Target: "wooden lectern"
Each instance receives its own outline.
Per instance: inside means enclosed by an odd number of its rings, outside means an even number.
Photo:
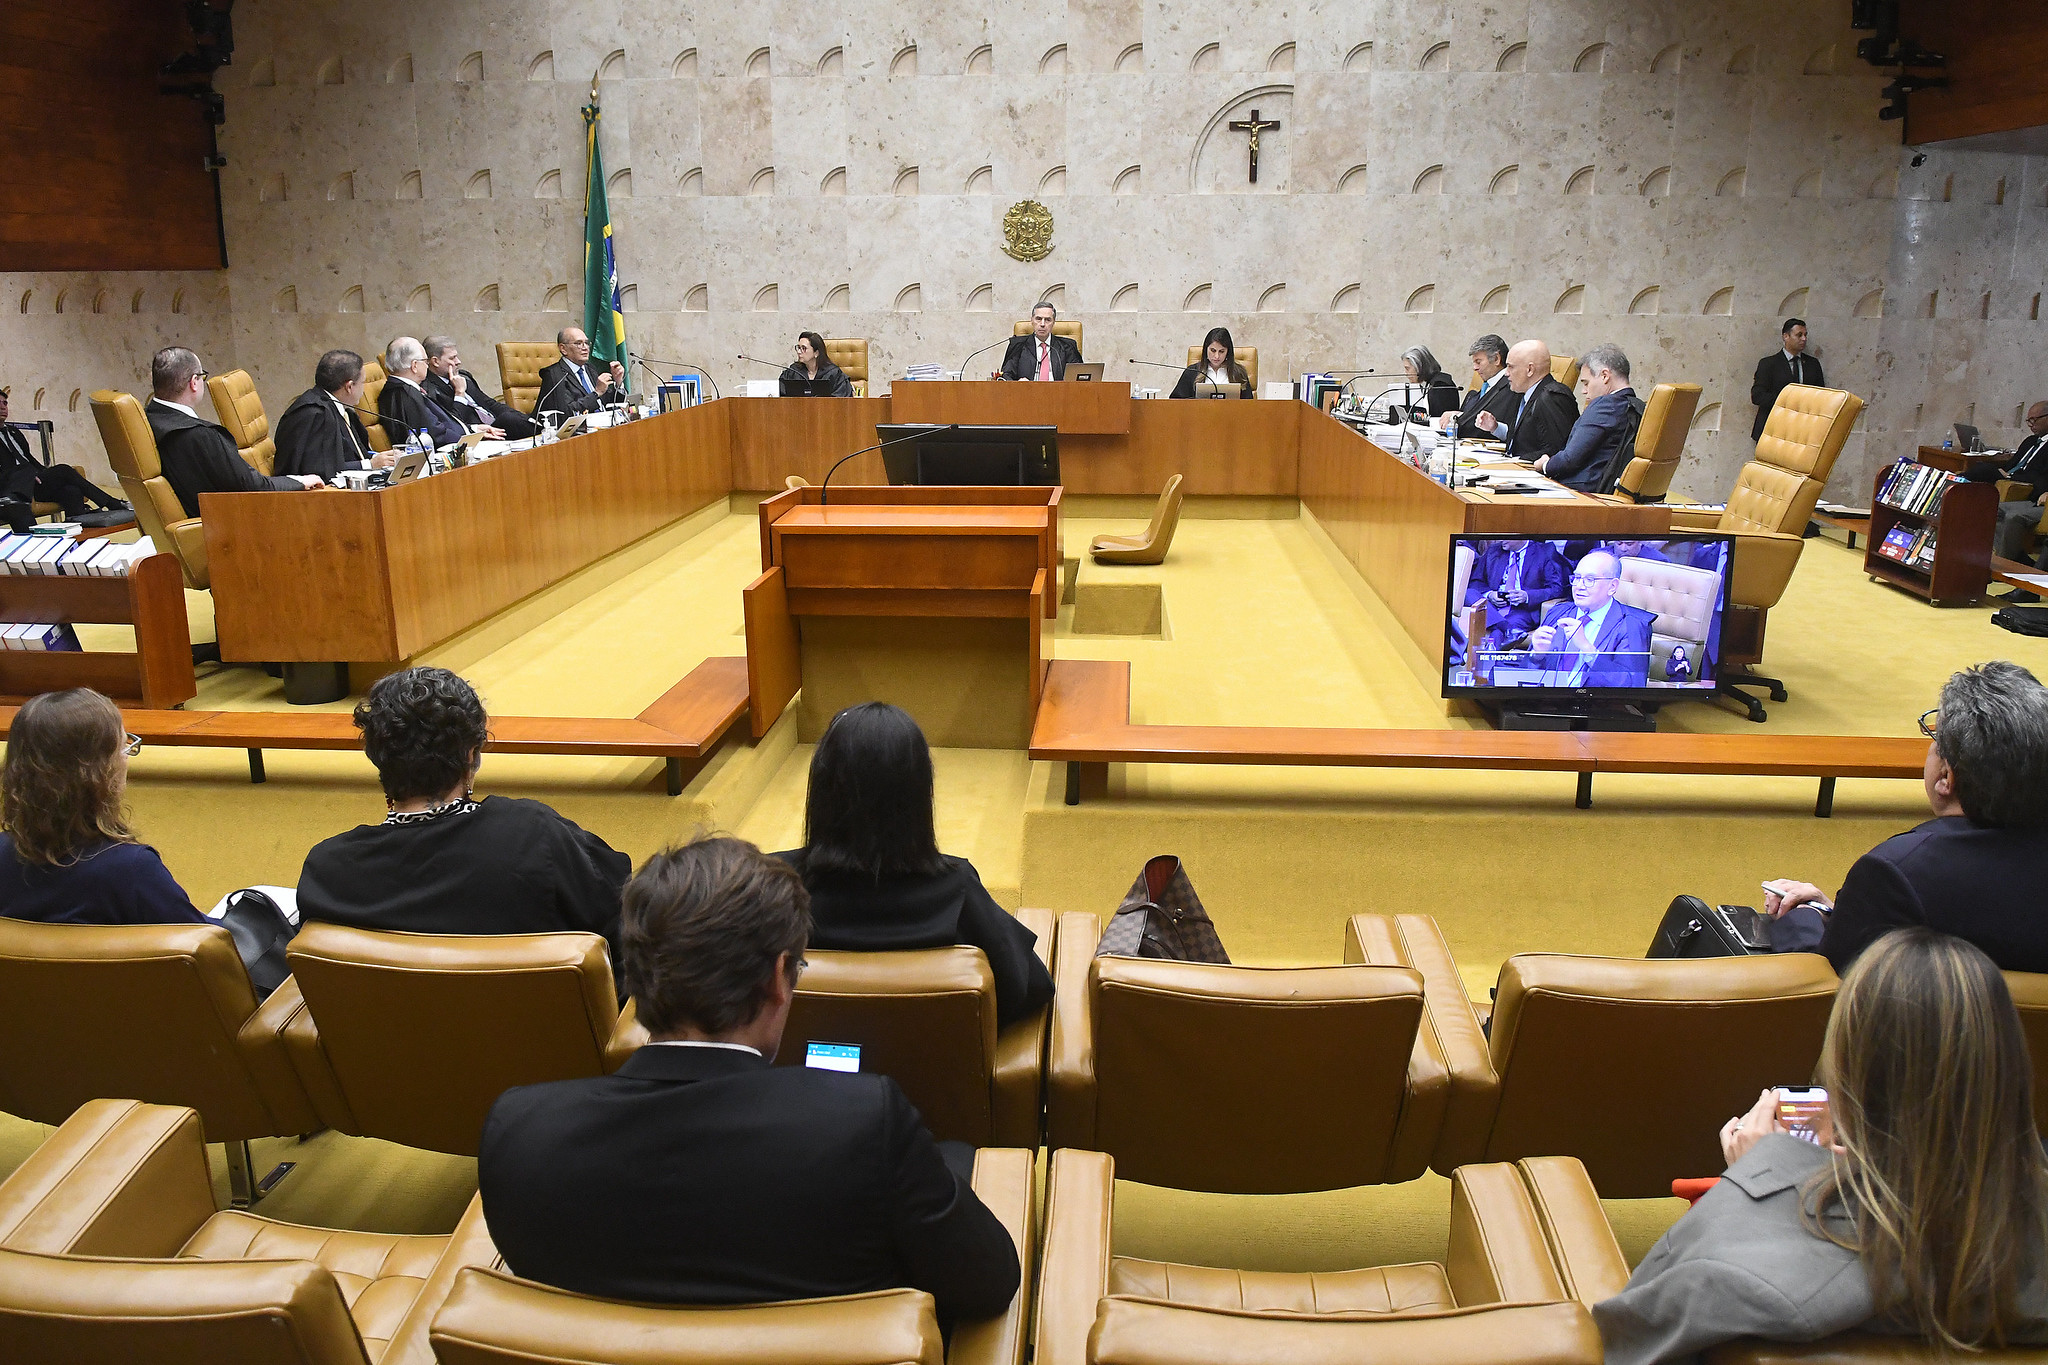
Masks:
[[[814,743],[837,710],[866,700],[890,701],[913,714],[935,747],[1026,748],[1044,682],[1043,624],[1057,609],[1052,590],[1059,564],[1059,488],[851,486],[831,489],[829,505],[809,486],[780,493],[760,505],[763,573],[744,592],[752,733],[758,738],[778,719],[800,688],[799,739]]]

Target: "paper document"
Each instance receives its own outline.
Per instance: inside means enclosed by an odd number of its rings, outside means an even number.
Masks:
[[[2036,573],[2012,573],[2001,576],[2005,579],[2014,582],[2025,583],[2032,589],[2039,591],[2048,592],[2048,574]]]

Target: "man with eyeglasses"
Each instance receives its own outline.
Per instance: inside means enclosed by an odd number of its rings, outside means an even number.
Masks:
[[[1972,465],[1964,477],[1980,482],[2009,480],[2022,485],[2019,496],[1999,503],[1994,538],[1994,553],[2007,559],[2024,561],[2030,539],[2039,531],[2048,497],[2048,398],[2034,403],[2024,415],[2028,435],[2010,455],[1996,456]],[[2018,588],[1998,599],[2010,603],[2039,602],[2039,594]],[[2048,566],[2048,547],[2044,547],[2039,563]]]
[[[298,491],[325,486],[317,475],[265,475],[246,462],[226,428],[199,418],[195,409],[204,391],[205,371],[194,351],[174,345],[157,351],[151,360],[152,398],[144,410],[155,439],[161,468],[187,517],[200,516],[199,495],[208,492],[265,491]]]
[[[1546,670],[1542,686],[1577,688],[1638,688],[1647,685],[1653,613],[1614,601],[1620,578],[1620,559],[1609,549],[1596,549],[1584,555],[1569,577],[1571,601],[1555,603],[1545,611],[1541,624],[1531,633],[1532,666]]]
[[[581,329],[571,326],[558,331],[557,344],[561,359],[541,370],[539,391],[534,412],[550,411],[571,414],[596,411],[614,398],[625,377],[623,367],[617,360],[604,367],[591,361],[592,342]]]
[[[1820,952],[1842,973],[1862,951],[1892,929],[1921,924],[1972,942],[2005,971],[2048,972],[2048,917],[2042,914],[2042,873],[2048,866],[2048,689],[2017,663],[1995,661],[1956,672],[1943,687],[1938,708],[1922,715],[1919,727],[1930,739],[1922,780],[1933,818],[1882,842],[1855,862],[1833,902],[1813,883],[1786,879],[1763,883],[1773,950]]]

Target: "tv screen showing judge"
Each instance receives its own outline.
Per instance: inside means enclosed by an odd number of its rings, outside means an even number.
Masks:
[[[1677,691],[1712,692],[1718,673],[1733,540],[1724,535],[1697,534],[1645,539],[1566,537],[1452,536],[1447,601],[1444,695],[1481,698],[1502,693],[1652,699]]]

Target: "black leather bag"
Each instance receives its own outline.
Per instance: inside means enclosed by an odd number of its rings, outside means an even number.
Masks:
[[[230,894],[220,922],[228,929],[248,973],[257,1000],[266,999],[291,974],[285,950],[298,928],[273,898],[259,889],[247,888]]]
[[[1993,624],[2018,634],[2033,636],[2048,636],[2048,607],[2036,606],[2004,606],[1995,611],[1991,618]]]
[[[1672,900],[1645,956],[1651,959],[1688,959],[1739,956],[1771,952],[1767,919],[1749,906],[1709,905],[1697,896],[1681,895]]]

